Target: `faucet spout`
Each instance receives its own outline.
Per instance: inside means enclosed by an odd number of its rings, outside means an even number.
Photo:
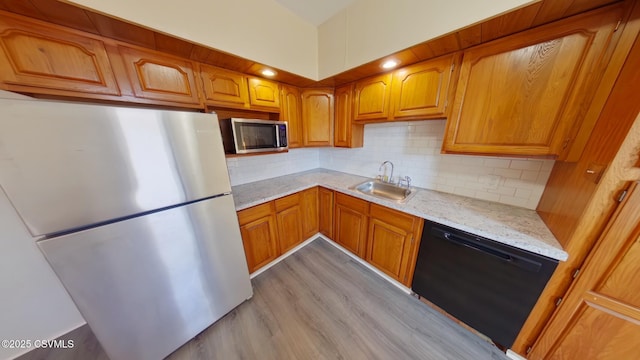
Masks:
[[[393,176],[394,166],[392,162],[390,161],[384,161],[381,165],[379,169],[379,171],[382,171],[384,167],[386,174],[386,165],[390,165],[391,167],[391,171],[389,176],[387,180],[386,178],[385,180],[384,175],[382,179],[385,182],[392,182],[393,180]]]

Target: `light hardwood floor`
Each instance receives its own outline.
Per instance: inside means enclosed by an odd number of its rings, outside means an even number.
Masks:
[[[504,354],[477,336],[462,328],[415,298],[404,293],[323,240],[317,239],[253,280],[254,296],[170,356],[170,360],[197,359],[441,359],[507,359]]]
[[[169,360],[298,359],[414,359],[489,360],[508,359],[496,348],[413,297],[404,293],[322,239],[317,239],[275,266],[253,279],[254,295],[252,299],[242,304],[168,357]],[[20,359],[108,359],[89,329],[85,326],[75,331],[80,334],[82,345],[73,350],[55,350],[31,352]]]

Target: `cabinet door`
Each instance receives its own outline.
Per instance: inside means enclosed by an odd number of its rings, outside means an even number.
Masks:
[[[589,13],[497,40],[465,51],[451,115],[446,128],[443,152],[522,155],[558,155],[569,140],[566,136],[572,126],[578,126],[584,116],[599,80],[606,66],[602,59],[609,46],[620,15],[618,9],[614,11]]]
[[[334,192],[331,190],[321,187],[320,187],[318,191],[319,209],[319,232],[331,239],[335,238],[333,235],[334,221]]]
[[[365,201],[340,193],[335,193],[335,199],[336,203],[335,210],[335,235],[334,240],[343,247],[362,258],[365,256],[365,245],[367,238],[368,215],[367,215],[369,203]]]
[[[302,91],[302,112],[303,144],[308,147],[331,146],[333,138],[334,100],[332,89],[307,89]]]
[[[458,57],[458,53],[402,68],[393,73],[392,88],[392,115],[393,119],[416,118],[422,119],[435,118],[444,118],[450,92],[454,61]]]
[[[274,112],[280,112],[280,92],[278,83],[259,78],[250,77],[248,81],[249,93],[249,100],[251,108],[261,110],[261,109]]]
[[[295,148],[302,147],[303,143],[302,134],[302,121],[301,100],[300,91],[294,87],[286,85],[281,85],[281,103],[280,120],[287,121],[288,123],[288,144],[289,148]]]
[[[391,93],[391,88],[392,74],[388,73],[355,82],[354,97],[354,120],[386,120],[389,116],[389,108]]]
[[[371,203],[366,255],[365,260],[396,280],[407,286],[410,286],[418,247],[421,219]]]
[[[342,87],[336,88],[335,95],[334,147],[341,147],[354,148],[363,146],[364,124],[353,124],[352,99],[352,95],[354,87],[353,83]]]
[[[302,191],[294,194],[274,200],[278,232],[279,248],[279,256],[304,241],[303,232],[302,193]]]
[[[303,217],[302,218],[303,239],[308,239],[319,232],[318,198],[318,187],[305,190],[301,194],[301,204]]]
[[[246,77],[242,74],[204,64],[200,64],[200,76],[203,82],[204,97],[207,104],[215,106],[235,108],[249,108],[249,98]]]
[[[630,192],[627,199],[615,213],[606,229],[584,264],[581,271],[556,312],[527,356],[530,359],[600,359],[604,360],[637,359],[640,352],[640,257],[640,192],[636,184]]]
[[[145,99],[166,102],[192,104],[201,104],[199,95],[194,75],[194,64],[190,61],[165,55],[165,54],[119,46],[118,49],[123,61],[130,79],[133,91],[135,97]]]
[[[87,96],[86,94],[111,95],[121,95],[103,42],[97,39],[80,35],[57,26],[17,19],[4,13],[0,20],[0,77],[6,89],[56,95]]]
[[[277,241],[276,222],[273,215],[272,202],[246,209],[238,212],[241,234],[246,257],[250,274],[277,258],[279,254]]]

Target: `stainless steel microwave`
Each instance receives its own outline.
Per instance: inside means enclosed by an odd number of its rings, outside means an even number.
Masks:
[[[265,152],[284,151],[288,150],[288,131],[287,122],[281,121],[250,119],[231,118],[220,120],[220,126],[225,152],[231,154],[243,154],[261,152]]]

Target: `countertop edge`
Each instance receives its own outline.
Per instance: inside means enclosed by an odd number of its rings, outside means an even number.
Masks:
[[[404,204],[399,204],[392,201],[382,199],[346,188],[332,185],[321,181],[306,179],[305,182],[288,187],[286,191],[279,191],[236,206],[236,211],[240,211],[257,205],[318,186],[322,187],[348,195],[373,203],[390,208],[437,223],[474,234],[483,237],[508,245],[557,260],[565,262],[568,258],[568,253],[560,248],[553,246],[531,236],[528,238],[517,240],[502,237],[498,235],[446,219],[440,218],[436,216],[431,216],[425,212],[412,208],[406,206],[411,200]],[[365,180],[368,178],[362,176],[344,173],[347,175]],[[415,188],[416,192],[423,191],[432,191],[427,189]],[[284,176],[295,176],[301,174],[300,172]],[[251,183],[234,186],[239,187],[252,184]],[[312,176],[314,172],[304,172]],[[328,171],[340,173],[333,170],[326,170]],[[234,194],[235,190],[231,192]]]

